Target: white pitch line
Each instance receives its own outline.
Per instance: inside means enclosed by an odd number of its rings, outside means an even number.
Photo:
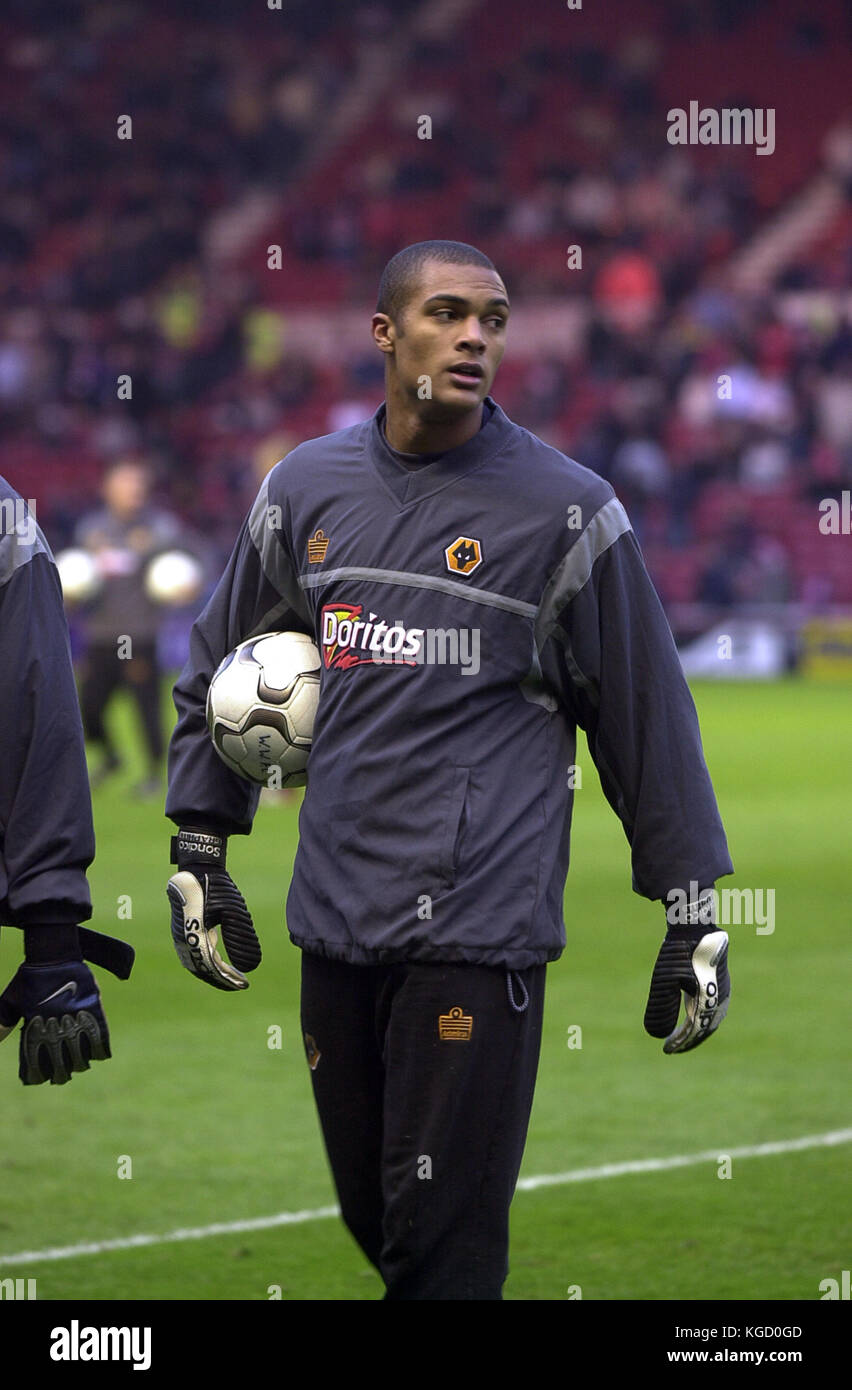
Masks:
[[[337,1205],[294,1212],[284,1212],[270,1216],[247,1219],[226,1223],[216,1223],[201,1227],[181,1229],[162,1234],[138,1234],[133,1236],[52,1248],[40,1251],[20,1252],[0,1257],[0,1265],[16,1265],[39,1262],[52,1262],[87,1255],[209,1238],[218,1235],[226,1235],[259,1230],[323,1219],[339,1215]]]
[[[177,1230],[161,1234],[144,1234],[40,1250],[0,1255],[0,1266],[7,1266],[51,1262],[114,1251],[120,1251],[269,1229],[336,1217],[341,1213],[336,1205]],[[852,1127],[816,1135],[724,1150],[720,1147],[692,1154],[629,1161],[520,1179],[517,1185],[519,1191],[534,1190],[541,1187],[583,1182],[641,1173],[658,1172],[710,1162],[718,1162],[722,1154],[733,1159],[771,1156],[852,1142]]]
[[[518,1190],[532,1190],[549,1185],[562,1185],[638,1173],[655,1172],[690,1166],[709,1161],[717,1162],[722,1155],[732,1158],[750,1158],[788,1153],[820,1147],[828,1147],[852,1142],[852,1127],[823,1134],[730,1149],[717,1148],[690,1155],[678,1155],[667,1158],[628,1161],[592,1168],[572,1170],[564,1173],[519,1179]]]

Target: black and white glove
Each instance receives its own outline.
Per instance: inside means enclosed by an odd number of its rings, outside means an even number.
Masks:
[[[91,1061],[111,1058],[109,1032],[96,981],[85,960],[103,966],[122,979],[129,978],[135,953],[128,944],[84,927],[46,924],[24,928],[26,959],[0,997],[0,1042],[6,1038],[22,1018],[19,1049],[19,1078],[24,1085],[37,1085],[48,1081],[53,1085],[67,1084],[73,1073],[89,1070]]]
[[[709,891],[682,915],[692,924],[669,925],[654,967],[644,1019],[645,1030],[653,1037],[665,1039],[663,1051],[668,1054],[688,1051],[701,1044],[715,1031],[726,1016],[731,990],[727,960],[729,939],[727,933],[716,928]],[[681,994],[684,998],[685,1018],[678,1028]]]
[[[262,957],[261,948],[245,901],[225,868],[227,838],[213,831],[184,827],[171,841],[171,860],[179,869],[169,880],[167,893],[171,906],[171,931],[178,957],[186,969],[215,988],[240,991],[250,986],[244,974],[258,967]],[[221,936],[230,961],[223,959],[218,950],[217,926],[221,928]]]

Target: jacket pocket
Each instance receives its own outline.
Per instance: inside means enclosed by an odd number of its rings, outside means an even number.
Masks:
[[[470,768],[455,768],[446,811],[446,818],[441,839],[441,848],[439,860],[439,871],[442,878],[451,885],[454,881],[458,867],[459,845],[463,828],[470,774]]]

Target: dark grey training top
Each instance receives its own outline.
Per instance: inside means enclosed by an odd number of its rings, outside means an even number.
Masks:
[[[16,925],[77,924],[91,918],[92,910],[86,871],[94,856],[95,844],[82,726],[71,660],[68,633],[59,578],[50,548],[26,502],[0,477],[0,735],[3,755],[0,761],[0,923]]]
[[[384,403],[368,421],[302,444],[276,466],[263,484],[216,591],[193,627],[189,660],[174,690],[179,719],[171,744],[167,814],[179,824],[213,824],[228,832],[248,833],[260,792],[226,768],[210,744],[205,722],[206,689],[219,662],[237,643],[262,632],[294,628],[311,634],[322,652],[321,694],[287,914],[290,937],[304,949],[348,961],[447,960],[522,968],[559,957],[565,943],[562,906],[569,851],[577,724],[584,728],[603,786],[632,846],[633,888],[650,899],[664,899],[671,888],[708,885],[733,870],[703,754],[695,710],[663,611],[623,508],[607,482],[510,421],[489,396],[490,416],[473,439],[413,471],[396,461],[383,436]]]

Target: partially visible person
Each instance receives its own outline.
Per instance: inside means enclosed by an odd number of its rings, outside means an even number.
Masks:
[[[67,1083],[73,1074],[111,1056],[108,1028],[95,979],[85,961],[98,964],[127,979],[135,956],[130,946],[79,925],[93,916],[86,871],[94,857],[95,843],[84,743],[60,583],[51,551],[29,507],[4,479],[0,477],[0,727],[4,744],[0,764],[0,923],[23,931],[24,961],[0,996],[0,1042],[8,1037],[22,1017],[18,1074],[24,1085]]]

